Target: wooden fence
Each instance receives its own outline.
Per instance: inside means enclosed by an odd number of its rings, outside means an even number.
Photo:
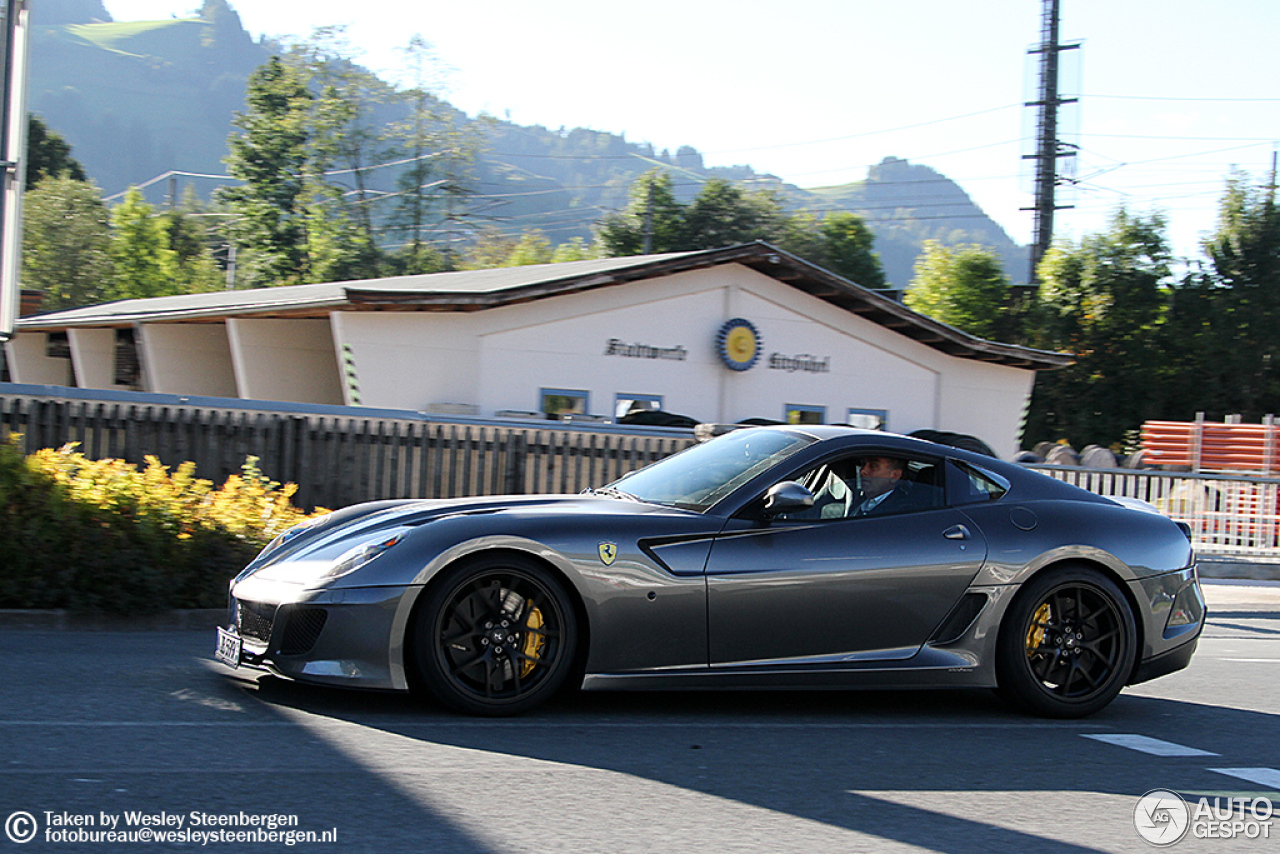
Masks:
[[[436,421],[189,407],[0,395],[0,441],[21,433],[24,452],[76,443],[79,450],[94,459],[117,458],[139,464],[152,455],[168,466],[194,461],[197,476],[219,483],[240,469],[248,456],[257,457],[260,470],[272,480],[298,484],[295,503],[308,509],[318,506],[333,508],[380,498],[441,498],[475,495],[578,492],[589,486],[598,486],[694,443],[692,436],[648,436],[542,428],[538,426],[443,423]]]

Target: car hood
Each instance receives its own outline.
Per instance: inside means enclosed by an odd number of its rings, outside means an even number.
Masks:
[[[438,521],[460,517],[493,516],[497,525],[503,517],[526,522],[532,518],[634,516],[656,515],[697,516],[690,511],[628,499],[585,494],[575,495],[500,496],[455,499],[376,502],[345,508],[264,549],[237,578],[237,582],[251,575],[282,581],[304,582],[320,575],[351,549],[398,532],[407,532]]]

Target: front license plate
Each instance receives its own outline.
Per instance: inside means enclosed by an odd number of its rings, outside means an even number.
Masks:
[[[218,627],[218,634],[215,655],[217,659],[234,668],[239,666],[242,647],[242,639],[236,634],[222,627]]]

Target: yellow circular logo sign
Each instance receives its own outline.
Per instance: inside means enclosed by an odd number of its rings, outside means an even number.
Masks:
[[[732,370],[745,371],[752,367],[758,359],[761,351],[761,338],[755,326],[749,321],[742,318],[735,318],[723,323],[717,335],[717,352],[723,364]]]

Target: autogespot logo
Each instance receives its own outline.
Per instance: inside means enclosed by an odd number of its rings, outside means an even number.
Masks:
[[[23,811],[19,811],[11,814],[5,822],[5,833],[10,840],[19,844],[31,841],[36,835],[38,831],[37,821],[31,813]]]
[[[1177,843],[1185,836],[1190,824],[1190,811],[1184,799],[1176,793],[1168,790],[1157,789],[1149,792],[1141,797],[1134,810],[1134,824],[1138,832],[1145,841],[1153,845],[1162,847]]]

